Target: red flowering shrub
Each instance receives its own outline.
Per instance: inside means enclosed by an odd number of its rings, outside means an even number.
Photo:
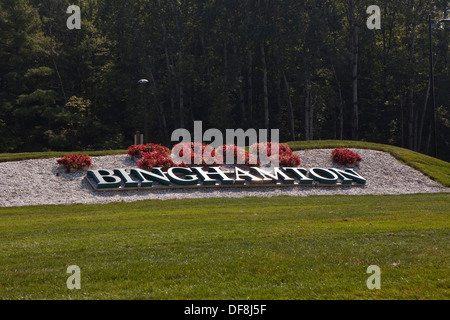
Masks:
[[[150,170],[157,167],[166,170],[172,167],[177,166],[173,161],[171,157],[171,153],[170,149],[166,147],[159,144],[148,143],[146,144],[134,145],[130,146],[127,150],[127,154],[133,157],[141,158],[137,163],[138,167],[144,170]],[[179,166],[186,166],[183,162]]]
[[[259,167],[261,165],[259,160],[256,158],[255,158],[246,151],[245,152],[245,165],[251,167]]]
[[[162,168],[164,171],[172,167],[176,167],[177,165],[174,163],[170,155],[163,152],[158,151],[149,152],[143,153],[142,157],[137,163],[138,167],[144,170],[150,170],[153,168]],[[183,161],[179,166],[182,167],[186,167]]]
[[[244,149],[233,144],[229,144],[227,145],[225,144],[217,148],[217,153],[222,154],[223,158],[223,163],[230,164],[242,164],[250,167],[255,166],[260,166],[260,164],[259,160],[250,155],[249,152]],[[233,163],[226,163],[227,159],[227,154],[228,152],[232,152],[233,156]]]
[[[159,144],[147,143],[149,144],[141,145],[134,145],[130,146],[127,150],[127,154],[134,157],[142,157],[144,153],[148,153],[155,152],[155,151],[162,154],[170,155],[170,150],[166,147]]]
[[[292,152],[292,154],[285,154],[287,153],[281,154],[279,156],[279,160],[280,166],[285,167],[297,167],[301,164],[301,160],[300,156]]]
[[[260,164],[258,160],[253,158],[246,150],[233,144],[220,146],[216,149],[205,143],[200,144],[198,143],[179,143],[172,148],[175,155],[178,154],[178,157],[193,165],[212,166],[224,164],[226,160],[227,151],[231,150],[233,154],[233,164],[244,164],[248,166],[259,166]],[[190,148],[190,159],[183,159],[184,153],[184,149],[189,150]],[[222,155],[222,159],[220,159],[219,155]],[[201,153],[199,152],[201,147]]]
[[[334,149],[331,154],[333,162],[334,162],[341,165],[354,165],[358,162],[362,161],[362,159],[358,154],[353,152],[347,148],[343,148],[345,149]]]
[[[70,155],[66,155],[63,157],[57,160],[57,163],[61,165],[65,168],[68,173],[72,168],[77,170],[82,169],[88,167],[92,167],[91,157],[87,155],[84,155],[72,154]]]
[[[155,151],[163,154],[170,155],[171,153],[170,149],[166,147],[159,144],[157,144],[149,143],[145,145],[148,151],[149,152],[153,152]]]
[[[187,162],[191,164],[204,165],[202,166],[212,165],[216,165],[215,156],[215,149],[208,144],[204,143],[192,143],[194,142],[188,143],[184,142],[178,144],[173,147],[173,151],[176,155],[178,152],[178,157]],[[190,159],[184,159],[184,150],[190,150]],[[209,155],[209,157],[205,158],[205,155]]]
[[[140,145],[133,145],[127,148],[127,154],[133,157],[141,157],[143,153],[147,151],[147,149],[144,144],[143,146],[142,144]]]
[[[274,147],[275,151],[278,149],[279,162],[281,166],[286,167],[296,167],[301,164],[301,160],[299,156],[293,152],[291,148],[286,144],[280,144],[269,142],[265,143],[256,143],[250,146],[250,153],[256,153],[259,158],[260,153],[263,154],[267,154],[268,160],[272,160],[277,154],[272,154],[272,147]]]

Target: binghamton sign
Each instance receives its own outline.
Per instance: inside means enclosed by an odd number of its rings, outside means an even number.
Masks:
[[[211,188],[232,187],[293,187],[297,186],[316,187],[331,186],[335,187],[346,186],[361,186],[366,184],[366,179],[351,169],[342,170],[335,168],[324,169],[320,168],[312,168],[308,170],[303,168],[277,167],[264,169],[257,167],[242,167],[236,166],[231,169],[220,167],[210,167],[206,169],[199,167],[172,167],[165,172],[160,168],[153,168],[150,172],[139,168],[106,170],[108,169],[91,170],[87,171],[86,179],[95,190],[100,191],[173,188],[196,188],[207,187]]]

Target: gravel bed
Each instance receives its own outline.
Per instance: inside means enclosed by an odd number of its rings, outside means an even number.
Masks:
[[[260,188],[217,188],[154,190],[105,191],[100,192],[94,191],[85,179],[86,171],[67,173],[56,164],[56,159],[42,159],[0,163],[0,207],[34,205],[85,203],[87,204],[125,201],[129,202],[147,199],[158,199],[162,200],[188,198],[233,197],[268,197],[284,195],[291,196],[332,195],[399,194],[450,192],[450,188],[446,188],[414,169],[399,162],[388,153],[364,149],[351,149],[359,154],[363,159],[360,166],[353,169],[367,179],[367,185],[355,187],[301,187],[297,186],[278,188],[274,187]],[[295,152],[301,156],[302,163],[301,167],[308,169],[315,167],[326,168],[344,168],[332,163],[330,157],[331,149],[315,149]],[[91,157],[95,169],[136,168],[136,163],[125,154],[115,156]]]

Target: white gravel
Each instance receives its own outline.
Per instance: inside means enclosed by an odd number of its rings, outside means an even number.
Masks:
[[[354,169],[367,180],[367,185],[355,187],[301,187],[297,186],[278,188],[274,187],[260,188],[222,188],[186,189],[110,191],[95,192],[85,179],[86,172],[65,173],[64,169],[58,167],[55,159],[42,159],[0,163],[0,207],[53,204],[98,203],[118,202],[122,201],[129,202],[147,199],[158,199],[162,200],[188,198],[231,197],[267,197],[284,195],[293,196],[328,195],[403,194],[444,192],[450,192],[450,188],[446,188],[414,169],[399,162],[388,153],[378,151],[362,149],[351,149],[359,154],[363,159],[360,166]],[[330,157],[331,149],[297,151],[302,161],[301,167],[308,169],[315,167],[326,168],[341,167],[332,163]],[[108,169],[137,167],[135,163],[126,154],[116,156],[92,157],[94,169]]]

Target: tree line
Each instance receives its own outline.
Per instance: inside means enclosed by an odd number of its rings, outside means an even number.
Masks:
[[[148,108],[149,141],[171,146],[170,135],[177,127],[192,130],[194,120],[203,120],[203,128],[255,128],[280,129],[280,140],[349,139],[394,144],[425,153],[431,153],[433,125],[429,57],[428,14],[435,20],[447,18],[448,2],[443,0],[276,0],[71,0],[0,0],[0,152],[123,148],[132,145],[135,131],[144,131],[144,105]],[[450,131],[449,96],[450,81],[448,62],[449,42],[448,25],[432,30],[435,81],[437,149],[439,158],[450,159],[449,136]],[[81,29],[67,29],[67,6],[76,4],[81,8]],[[366,26],[368,7],[374,4],[381,8],[381,29],[371,29]],[[137,81],[144,78],[149,81],[141,84]]]

